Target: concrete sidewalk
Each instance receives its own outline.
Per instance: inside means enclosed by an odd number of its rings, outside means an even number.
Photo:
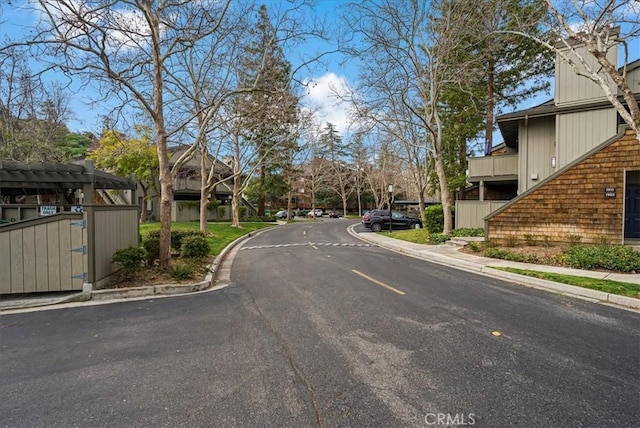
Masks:
[[[552,272],[570,275],[626,282],[640,285],[640,274],[622,274],[594,271],[506,261],[469,254],[459,251],[460,247],[448,244],[438,245],[429,245],[417,244],[393,238],[387,234],[368,231],[360,232],[355,231],[356,224],[348,227],[348,232],[353,236],[365,241],[397,252],[455,268],[499,278],[534,288],[542,289],[553,292],[634,309],[640,311],[640,299],[632,298],[584,288],[554,282],[498,270],[491,267],[508,267],[545,272]]]

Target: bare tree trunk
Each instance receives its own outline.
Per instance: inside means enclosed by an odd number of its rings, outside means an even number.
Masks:
[[[347,197],[344,197],[347,195],[343,195],[342,201],[343,203],[343,216],[345,216],[346,218],[348,208],[347,205]]]
[[[453,228],[451,212],[451,199],[448,187],[448,183],[445,170],[442,149],[442,124],[438,112],[434,110],[434,118],[435,124],[434,129],[431,135],[434,139],[434,156],[436,171],[440,186],[440,197],[443,209],[444,223],[443,230],[443,234],[447,235],[451,234]]]
[[[233,169],[234,173],[233,180],[233,191],[231,203],[232,217],[232,227],[240,227],[239,210],[239,203],[241,190],[240,187],[240,175],[241,173],[239,163],[235,158],[233,164]]]
[[[357,180],[357,196],[358,212],[358,216],[362,218],[362,212],[361,193],[361,184],[360,179],[361,179],[360,175],[358,175]],[[346,213],[343,214],[346,216]]]
[[[627,124],[636,134],[636,138],[640,143],[640,108],[634,94],[625,78],[627,76],[621,76],[618,72],[617,68],[606,59],[606,54],[593,48],[588,50],[594,56],[605,71],[611,78],[621,92],[624,100],[627,102],[628,112],[621,106],[617,108],[618,112]],[[617,99],[613,93],[610,94],[605,92],[605,93],[615,107]]]
[[[263,166],[261,164],[260,169],[259,181],[260,183],[260,194],[257,202],[258,216],[265,216],[265,207],[266,203],[264,195],[264,191],[266,176],[266,174]],[[261,156],[261,162],[263,161]]]
[[[173,181],[168,162],[167,147],[167,140],[163,125],[156,124],[157,128],[158,140],[157,148],[159,159],[160,184],[161,188],[160,197],[160,245],[159,266],[162,268],[169,268],[171,261],[171,257],[170,253],[171,247],[171,214],[173,195]]]
[[[146,222],[147,220],[147,211],[146,207],[148,195],[148,187],[139,182],[143,194],[139,220],[139,223],[142,224]]]
[[[206,144],[203,143],[200,151],[201,155],[201,163],[200,167],[201,175],[200,204],[199,223],[201,232],[208,235],[208,205],[211,192],[208,185],[207,165],[206,164],[207,153]]]
[[[495,78],[494,71],[494,67],[495,67],[493,59],[489,59],[487,63],[487,93],[485,119],[485,156],[489,156],[491,154],[493,143],[493,136],[494,92]]]
[[[151,45],[153,66],[153,101],[154,109],[150,112],[156,128],[157,140],[157,150],[159,162],[160,200],[160,218],[159,267],[165,269],[169,267],[171,262],[171,213],[173,197],[173,177],[170,169],[167,142],[167,137],[164,119],[163,94],[164,85],[163,76],[163,58],[160,46],[161,46],[160,24],[158,15],[151,10],[152,4],[148,2],[143,2],[142,7],[149,22],[149,28],[152,41]]]

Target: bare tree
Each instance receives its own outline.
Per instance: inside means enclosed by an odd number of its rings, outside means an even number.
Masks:
[[[39,0],[32,10],[41,18],[29,39],[7,44],[2,51],[17,45],[29,46],[41,62],[46,62],[46,69],[57,69],[69,75],[83,78],[85,83],[100,84],[101,93],[121,98],[123,107],[132,103],[153,123],[159,164],[159,177],[161,190],[160,205],[160,266],[167,267],[170,263],[171,208],[173,199],[173,181],[169,164],[167,118],[165,113],[176,100],[170,97],[166,89],[179,55],[200,43],[206,43],[209,36],[217,32],[229,8],[231,1],[213,2],[193,2],[189,1],[157,2],[150,0]]]
[[[207,213],[210,199],[218,185],[224,183],[231,184],[230,167],[220,164],[221,149],[219,129],[225,120],[221,112],[224,105],[232,100],[236,94],[252,90],[252,88],[237,88],[235,76],[240,65],[242,40],[246,37],[250,27],[246,18],[252,9],[252,4],[242,4],[227,12],[225,17],[220,19],[218,30],[209,36],[206,43],[197,44],[177,55],[179,67],[172,69],[171,78],[168,90],[183,107],[173,114],[174,130],[173,139],[182,139],[193,142],[174,165],[171,173],[175,176],[182,164],[189,159],[197,152],[199,153],[201,186],[200,193],[200,231],[208,233]]]
[[[266,157],[272,156],[274,151],[280,150],[283,146],[271,144],[267,134],[262,147],[257,146],[255,141],[246,137],[245,132],[247,128],[247,118],[243,115],[238,115],[234,107],[234,103],[228,103],[221,110],[221,115],[226,119],[221,122],[216,132],[216,136],[209,148],[227,160],[227,164],[231,167],[231,175],[214,183],[228,182],[232,186],[232,226],[240,227],[239,205],[242,199],[242,194],[248,189],[255,174]],[[294,127],[290,130],[292,139],[296,135],[296,131]],[[276,131],[281,136],[281,128]]]
[[[369,110],[386,110],[390,96],[398,99],[412,119],[419,122],[424,131],[421,144],[431,152],[440,186],[440,196],[445,213],[450,212],[452,203],[445,166],[443,139],[444,125],[441,112],[441,97],[443,89],[448,85],[460,84],[464,77],[465,65],[455,56],[459,29],[464,28],[463,14],[457,8],[470,6],[460,2],[443,0],[438,2],[417,1],[397,2],[389,0],[383,0],[374,4],[364,1],[351,6],[353,16],[346,20],[357,35],[361,46],[353,49],[351,53],[364,58],[361,76],[361,84],[358,88],[361,100],[366,102]],[[452,219],[450,215],[445,215],[443,232],[447,234],[452,231]]]
[[[525,31],[512,31],[534,40],[553,52],[572,67],[575,73],[597,84],[628,126],[635,131],[640,142],[640,109],[636,98],[627,80],[627,66],[629,62],[628,41],[640,36],[640,4],[635,0],[608,0],[604,1],[582,0],[573,0],[569,2],[555,2],[545,0],[549,15],[547,31],[555,36],[556,43],[543,39]],[[624,50],[624,63],[620,71],[616,65],[617,58],[611,58],[609,51],[621,43]],[[624,103],[619,99],[616,91],[612,90],[611,81],[622,96]],[[588,57],[595,58],[595,63]]]
[[[176,98],[182,100],[187,117],[174,129],[184,131],[194,143],[183,157],[187,157],[199,146],[201,163],[201,192],[200,229],[207,232],[207,202],[217,186],[224,182],[230,184],[239,180],[243,182],[233,194],[233,226],[239,226],[238,208],[242,192],[248,183],[244,183],[245,175],[253,170],[253,165],[242,162],[259,162],[263,169],[266,159],[280,167],[295,147],[295,105],[297,98],[291,88],[295,79],[288,65],[279,71],[279,84],[271,87],[263,82],[274,80],[274,49],[281,55],[280,46],[290,48],[301,41],[303,37],[324,37],[322,27],[307,19],[310,3],[303,0],[289,3],[286,7],[276,8],[268,17],[266,8],[249,3],[239,3],[227,13],[226,19],[221,20],[218,31],[210,36],[207,44],[200,44],[183,53],[181,61],[182,72],[173,72],[172,89]],[[253,16],[258,11],[260,27],[268,27],[268,31],[258,32],[267,39],[251,47],[251,61],[248,60],[247,45],[251,44],[256,21]],[[254,138],[257,155],[245,148],[245,137],[260,127],[264,129],[259,138]],[[217,160],[221,157],[232,159],[232,177],[220,173]],[[245,104],[245,119],[238,117],[238,106]],[[312,58],[302,62],[307,66],[316,59]],[[227,135],[227,142],[222,135]]]
[[[425,204],[425,197],[428,187],[428,157],[431,152],[430,144],[425,144],[424,128],[421,122],[417,120],[398,94],[389,93],[385,109],[370,109],[366,107],[366,102],[360,102],[355,98],[353,104],[358,115],[360,123],[365,123],[379,134],[381,139],[389,139],[390,146],[397,145],[399,151],[403,152],[404,156],[399,156],[397,161],[405,164],[411,179],[409,183],[417,196],[420,214],[424,212]]]
[[[32,73],[28,65],[28,59],[22,49],[15,47],[7,50],[7,55],[0,58],[0,158],[10,159],[27,162],[62,162],[68,160],[64,145],[68,130],[65,124],[70,115],[68,93],[59,82],[45,84]]]

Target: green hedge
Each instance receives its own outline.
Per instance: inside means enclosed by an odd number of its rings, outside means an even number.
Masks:
[[[590,246],[576,245],[568,248],[566,252],[565,261],[566,265],[576,268],[585,269],[605,269],[620,272],[629,273],[640,272],[640,253],[629,247],[619,245],[615,246],[604,246],[606,245]]]
[[[461,228],[459,229],[454,229],[452,232],[452,236],[457,237],[483,237],[485,236],[485,232],[483,228]]]
[[[426,208],[424,212],[424,226],[427,231],[431,233],[439,233],[443,231],[444,227],[444,222],[443,205],[433,205]],[[452,205],[451,210],[451,215],[454,216],[454,208]]]
[[[181,249],[183,239],[188,236],[205,236],[202,232],[198,230],[171,230],[171,246],[174,251],[179,252]],[[160,239],[160,230],[153,230],[148,233],[147,239],[152,238]]]
[[[536,256],[532,255],[515,253],[507,250],[503,250],[495,248],[490,247],[484,249],[484,256],[487,257],[506,260],[510,261],[526,263],[539,263],[539,260]]]

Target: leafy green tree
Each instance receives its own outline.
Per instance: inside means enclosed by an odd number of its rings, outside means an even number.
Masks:
[[[97,148],[91,152],[88,158],[94,160],[97,167],[111,171],[115,174],[128,177],[134,175],[143,192],[143,197],[145,201],[152,197],[157,195],[156,184],[159,165],[155,145],[150,142],[150,129],[138,126],[138,138],[129,139],[114,130],[108,130],[104,132]],[[141,209],[140,223],[146,221],[146,209]]]
[[[250,87],[254,89],[237,98],[236,113],[243,118],[244,130],[244,137],[252,141],[258,153],[257,159],[258,183],[254,188],[258,195],[257,207],[258,215],[264,215],[266,196],[268,192],[268,175],[273,174],[289,161],[287,154],[296,141],[290,137],[297,120],[297,108],[298,98],[291,90],[291,67],[278,43],[278,34],[271,22],[266,6],[259,7],[257,23],[245,48],[246,58],[240,71],[240,87]]]
[[[347,164],[349,156],[347,148],[334,124],[327,122],[319,137],[318,144],[318,149],[325,160],[325,167],[328,173],[324,175],[323,187],[333,192],[341,203],[342,207],[343,213],[347,213],[347,205],[349,197],[355,189],[354,184],[351,179],[353,171]],[[329,205],[336,206],[335,201]]]
[[[552,56],[536,43],[508,32],[531,20],[538,22],[545,13],[544,4],[530,0],[491,0],[484,2],[482,8],[473,7],[477,2],[467,0],[464,7],[450,8],[447,1],[439,3],[441,10],[449,10],[469,22],[458,33],[459,42],[449,53],[452,62],[460,64],[468,77],[443,87],[441,98],[442,104],[442,119],[445,124],[443,135],[443,159],[448,188],[451,193],[464,189],[466,182],[467,157],[475,151],[470,145],[479,135],[484,134],[484,154],[491,154],[493,143],[494,117],[506,107],[513,108],[521,101],[549,88],[549,78],[553,71]],[[536,25],[528,25],[529,30],[540,37],[544,36]],[[442,20],[450,20],[451,16],[443,12],[436,18],[436,23]],[[438,175],[432,172],[429,179],[433,183],[439,183]],[[433,164],[433,158],[428,161]]]
[[[86,132],[81,134],[77,133],[70,133],[66,136],[63,144],[63,148],[66,157],[72,160],[77,159],[81,159],[86,156],[88,149],[92,145],[94,138],[93,134]]]
[[[535,0],[490,0],[483,3],[483,8],[468,8],[476,14],[468,19],[472,30],[468,39],[469,44],[465,51],[476,58],[481,78],[477,82],[484,85],[485,129],[485,154],[489,156],[493,143],[494,115],[504,107],[512,108],[522,101],[549,87],[549,79],[553,73],[553,55],[533,40],[520,37],[508,31],[521,28],[522,23],[531,22],[526,27],[528,32],[540,38],[547,38],[538,23],[546,14],[546,8],[542,2]],[[474,4],[475,0],[467,0]]]

